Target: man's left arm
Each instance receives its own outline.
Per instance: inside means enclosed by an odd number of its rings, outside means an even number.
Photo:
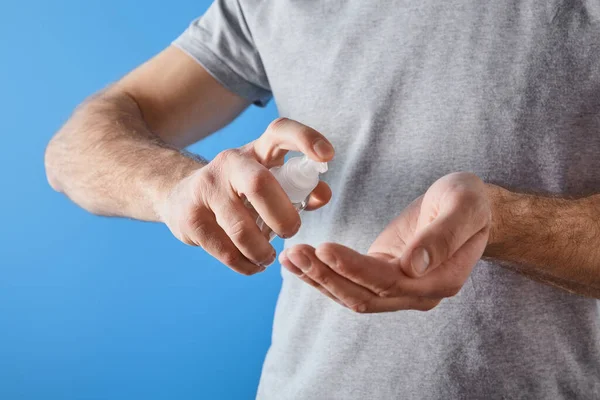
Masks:
[[[516,271],[532,279],[582,295],[600,298],[600,195],[596,195],[575,199],[518,193],[493,185],[487,184],[486,189],[491,205],[492,224],[489,239],[483,257],[498,261],[505,267]]]
[[[307,283],[339,303],[358,312],[383,312],[409,309],[428,310],[436,306],[444,298],[453,296],[460,291],[478,260],[483,257],[495,260],[502,266],[516,271],[532,279],[581,295],[600,298],[600,194],[576,199],[517,193],[484,182],[475,175],[467,173],[454,173],[442,177],[431,186],[426,193],[403,210],[379,235],[365,255],[336,243],[325,243],[316,248],[306,245],[296,245],[285,250],[280,256],[281,264]]]

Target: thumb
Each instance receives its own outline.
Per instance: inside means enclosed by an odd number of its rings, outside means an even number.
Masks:
[[[487,229],[486,224],[475,223],[460,212],[450,212],[438,215],[433,221],[416,232],[415,236],[409,243],[402,256],[401,261],[401,265],[404,271],[408,276],[416,278],[424,275],[448,260],[472,237],[483,229]]]
[[[278,118],[270,124],[266,131],[256,140],[252,144],[253,149],[256,157],[260,163],[270,168],[274,166],[283,164],[285,154],[289,151],[299,151],[315,161],[324,162],[331,161],[334,155],[334,149],[331,143],[327,140],[323,134],[305,125],[293,120],[285,118]]]

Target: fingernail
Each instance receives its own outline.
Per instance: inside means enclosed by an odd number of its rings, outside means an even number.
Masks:
[[[297,252],[296,252],[288,254],[288,256],[289,260],[296,266],[304,272],[306,272],[310,269],[311,263],[308,257],[307,257],[301,253]]]
[[[320,139],[314,143],[313,146],[314,151],[321,157],[324,158],[330,157],[333,151],[333,150],[330,144],[323,140],[324,139]]]
[[[426,249],[422,248],[418,248],[413,251],[411,258],[411,264],[413,268],[417,274],[421,275],[425,272],[428,267],[430,262],[430,258],[428,253]]]

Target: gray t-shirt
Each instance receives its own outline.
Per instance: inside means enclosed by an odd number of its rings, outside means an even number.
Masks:
[[[334,241],[364,252],[389,221],[439,177],[458,170],[472,171],[484,180],[518,190],[584,195],[600,190],[600,1],[522,0],[507,2],[494,0],[348,1],[318,0],[219,0],[174,43],[194,57],[226,87],[260,105],[272,96],[281,115],[298,120],[324,133],[336,147],[336,157],[324,178],[334,191],[333,202],[321,210],[304,214],[303,229],[285,245]],[[272,344],[266,359],[258,392],[258,399],[391,399],[600,398],[600,320],[598,302],[531,281],[494,263],[480,261],[460,293],[429,312],[407,311],[363,316],[342,308],[286,271],[275,317]]]

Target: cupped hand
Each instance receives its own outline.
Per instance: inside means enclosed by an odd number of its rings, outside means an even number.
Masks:
[[[158,213],[174,235],[186,244],[200,246],[217,259],[237,272],[248,275],[261,271],[275,260],[276,252],[256,223],[257,213],[275,233],[282,237],[292,237],[300,227],[300,217],[284,191],[268,169],[283,164],[285,154],[289,151],[299,151],[316,161],[325,162],[331,160],[334,154],[333,146],[321,133],[298,122],[281,117],[272,123],[260,138],[240,148],[223,151],[208,164],[200,168],[173,187]],[[331,197],[331,189],[321,181],[309,197],[307,210],[316,209],[327,203]],[[246,199],[255,209],[251,211],[245,204]]]
[[[442,299],[456,295],[460,290],[483,253],[487,243],[491,225],[491,210],[484,183],[475,175],[461,172],[447,175],[435,182],[424,195],[418,198],[387,226],[370,247],[367,254],[361,254],[347,247],[333,243],[327,243],[316,248],[306,245],[297,245],[286,250],[278,257],[283,266],[339,304],[361,313],[385,312],[410,309],[419,310],[430,310],[439,304]]]

